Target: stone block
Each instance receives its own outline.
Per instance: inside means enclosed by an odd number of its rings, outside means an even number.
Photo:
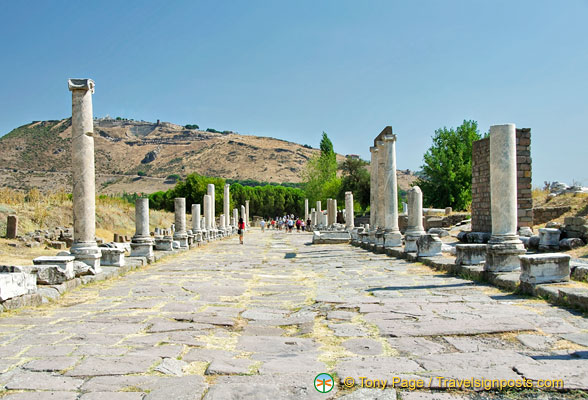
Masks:
[[[7,220],[6,237],[10,239],[15,239],[18,235],[18,217],[15,215],[9,215],[8,217],[7,215]]]
[[[60,284],[71,279],[75,278],[73,263],[73,260],[63,261],[58,258],[74,258],[72,257],[38,257],[41,258],[55,258],[55,264],[51,264],[46,260],[39,264],[36,260],[32,261],[36,264],[32,266],[20,266],[0,267],[0,272],[21,272],[36,275],[37,283],[51,285]]]
[[[100,264],[106,266],[112,266],[121,267],[125,265],[125,260],[124,256],[125,250],[117,247],[101,247],[101,259]]]
[[[417,252],[419,257],[425,257],[436,256],[441,255],[442,243],[441,239],[435,234],[425,234],[421,235],[417,241]]]
[[[560,237],[561,233],[559,229],[553,228],[539,228],[539,239],[540,237],[539,246],[539,251],[546,251],[559,250],[559,245]]]
[[[346,231],[314,231],[313,234],[312,244],[328,244],[345,243],[349,243],[351,239],[350,233]]]
[[[487,245],[483,244],[456,244],[456,265],[476,265],[483,264],[485,261]]]
[[[153,244],[150,240],[150,242],[138,243],[131,243],[131,248],[130,257],[145,257],[152,262],[153,258]]]
[[[533,285],[542,283],[563,282],[570,280],[570,256],[566,254],[553,253],[551,254],[546,254],[524,255],[519,257],[521,269],[521,274],[520,279],[522,283]]]
[[[62,250],[66,249],[66,243],[63,241],[50,241],[48,244],[48,246],[55,249]]]
[[[173,239],[169,236],[165,236],[161,238],[155,238],[155,249],[161,251],[172,251],[173,247],[172,243]]]
[[[0,273],[0,301],[4,301],[19,296],[36,293],[37,289],[37,280],[36,275],[20,271],[14,272],[10,272],[6,272]],[[11,268],[13,267],[0,266],[1,271],[5,271],[5,268]]]
[[[443,218],[437,217],[430,217],[426,219],[425,224],[425,229],[436,228],[441,228],[443,225]]]

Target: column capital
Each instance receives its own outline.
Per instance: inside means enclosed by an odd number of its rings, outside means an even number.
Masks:
[[[70,91],[79,90],[86,90],[84,91],[90,90],[92,94],[93,93],[94,93],[95,84],[93,80],[91,79],[68,79],[68,88]]]
[[[375,146],[373,146],[369,148],[370,152],[372,153],[376,153],[378,152],[378,148]]]
[[[390,133],[390,134],[385,135],[381,138],[383,142],[387,142],[396,141],[397,137],[397,135],[395,134]]]

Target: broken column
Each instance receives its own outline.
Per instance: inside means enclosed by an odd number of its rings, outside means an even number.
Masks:
[[[250,213],[249,215],[249,200],[246,200],[245,203],[245,219],[244,217],[245,226],[247,227],[251,226],[249,224]]]
[[[15,215],[9,215],[7,218],[7,222],[6,237],[10,239],[15,239],[18,235],[18,217]]]
[[[186,229],[186,202],[185,198],[174,198],[175,224],[175,230],[173,236],[174,241],[178,241],[180,244],[180,248],[185,249],[189,247],[188,242],[188,235]]]
[[[238,210],[239,209],[235,208],[233,210],[233,230],[236,231],[238,224]]]
[[[224,218],[225,220],[223,225],[226,231],[230,228],[230,184],[225,184],[224,188],[223,205],[223,210]]]
[[[383,216],[385,233],[384,234],[384,248],[402,246],[402,236],[399,229],[398,222],[398,197],[397,186],[396,163],[396,154],[395,147],[397,136],[392,133],[392,128],[387,126],[386,133],[383,137],[384,161],[384,170],[382,175],[384,180],[383,201],[384,214]]]
[[[69,89],[72,93],[72,166],[74,239],[70,252],[78,260],[88,265],[98,273],[100,269],[101,252],[96,242],[95,233],[95,176],[94,153],[92,97],[94,90],[94,82],[90,79],[69,79],[68,84]]]
[[[135,219],[136,231],[131,241],[131,250],[130,257],[146,257],[149,262],[153,261],[154,256],[153,247],[154,242],[150,235],[149,222],[149,198],[137,198],[135,204]]]
[[[305,198],[304,203],[304,220],[305,224],[309,217],[309,203],[307,198]]]
[[[329,198],[327,200],[327,228],[331,228],[333,225],[335,221],[334,215],[335,213],[333,207],[333,199]]]
[[[407,193],[407,199],[410,204],[408,208],[408,218],[407,229],[405,233],[405,252],[417,252],[417,242],[420,236],[426,233],[423,226],[422,197],[422,190],[417,186],[413,186]]]
[[[354,229],[354,211],[353,194],[351,191],[347,191],[346,193],[345,191],[345,215],[346,229],[349,231],[353,229]]]
[[[520,262],[518,256],[525,253],[524,246],[517,234],[517,178],[516,155],[516,130],[514,124],[490,126],[490,170],[492,234],[488,243],[485,267],[486,271],[495,272],[512,271],[520,268]]]
[[[215,204],[215,185],[213,184],[208,184],[207,187],[207,193],[210,197],[211,218],[209,222],[210,230],[215,231],[216,229],[216,222],[215,217],[216,219]]]

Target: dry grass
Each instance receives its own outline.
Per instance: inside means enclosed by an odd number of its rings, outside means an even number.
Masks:
[[[71,227],[73,223],[73,204],[68,193],[61,191],[44,194],[37,189],[32,189],[27,192],[23,192],[3,187],[0,191],[0,236],[6,236],[6,220],[8,215],[17,215],[19,219],[18,226],[18,231],[20,235],[40,229],[52,229],[56,227]],[[96,236],[108,241],[112,240],[115,232],[120,234],[131,235],[135,233],[135,209],[133,205],[119,198],[104,197],[96,199]],[[32,249],[24,247],[21,242],[18,248],[9,247],[9,243],[19,243],[14,240],[1,239],[0,244],[0,262],[21,262],[28,259],[27,265],[35,257],[42,255],[55,254],[55,249],[46,250],[44,247]],[[173,222],[173,214],[164,211],[150,210],[150,226],[152,230],[156,227],[169,227]]]

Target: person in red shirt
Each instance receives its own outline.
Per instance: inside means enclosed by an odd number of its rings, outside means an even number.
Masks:
[[[244,223],[243,218],[239,218],[238,227],[238,232],[240,243],[241,244],[243,244],[243,237],[245,228],[245,224]]]

